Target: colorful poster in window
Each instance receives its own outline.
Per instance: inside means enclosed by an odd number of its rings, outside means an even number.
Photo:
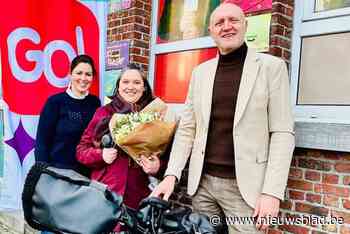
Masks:
[[[155,70],[155,76],[154,87],[156,96],[161,97],[165,101],[169,103],[184,103],[187,93],[190,79],[193,68],[202,63],[216,56],[217,52],[217,48],[206,48],[208,49],[193,50],[157,55],[156,57]]]
[[[209,17],[212,11],[220,4],[220,0],[160,0],[159,3],[159,17],[158,28],[157,43],[163,43],[181,40],[191,39],[206,36],[208,36]]]
[[[117,79],[119,78],[121,71],[122,70],[109,70],[111,71],[106,71],[105,74],[103,84],[103,91],[104,97],[103,101],[104,105],[109,103],[111,101],[108,97],[112,96],[114,93],[115,88]]]
[[[245,39],[249,47],[256,48],[258,52],[268,51],[269,49],[270,28],[271,14],[272,13],[267,13],[269,14],[265,14],[247,17],[248,22],[248,26],[247,30],[246,37]]]
[[[240,6],[242,9],[246,14],[249,13],[263,11],[267,10],[272,9],[272,0],[227,0],[228,2],[232,2]]]
[[[109,13],[112,13],[117,12],[121,10],[127,9],[131,7],[131,0],[110,0],[109,5]]]
[[[107,43],[106,54],[106,70],[114,70],[121,69],[126,66],[129,62],[129,42],[127,41],[117,41],[115,42],[111,42]]]
[[[330,10],[343,8],[348,7],[350,7],[350,0],[316,0],[315,11],[316,12],[325,11]]]
[[[209,35],[208,28],[210,15],[215,8],[220,4],[221,0],[159,0],[158,23],[157,43],[165,43],[175,41],[197,38],[207,36]],[[272,8],[272,0],[229,0],[232,2],[240,6],[246,14],[253,12],[267,10]]]

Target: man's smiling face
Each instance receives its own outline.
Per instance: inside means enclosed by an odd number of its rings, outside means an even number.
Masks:
[[[247,22],[244,15],[243,11],[237,6],[233,4],[228,3],[224,3],[215,9],[212,14],[210,20],[209,31],[211,36],[215,42],[221,54],[227,54],[239,48],[244,42],[245,35],[247,27]]]

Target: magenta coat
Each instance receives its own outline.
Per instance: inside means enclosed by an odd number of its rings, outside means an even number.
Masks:
[[[110,105],[109,105],[98,108],[87,128],[84,132],[77,148],[77,152],[76,156],[79,162],[92,169],[91,179],[96,180],[105,184],[113,191],[122,196],[125,204],[132,208],[137,208],[140,201],[150,194],[148,177],[141,167],[136,164],[129,156],[120,149],[118,149],[118,154],[116,159],[112,164],[108,164],[103,161],[102,154],[102,150],[100,147],[99,139],[96,139],[96,128],[99,123],[105,119],[109,119],[115,111]],[[161,168],[157,176],[162,176],[166,166],[167,162],[163,154],[161,161]]]

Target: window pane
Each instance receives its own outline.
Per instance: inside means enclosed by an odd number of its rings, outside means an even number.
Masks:
[[[308,105],[350,105],[350,95],[349,91],[350,85],[350,57],[349,53],[350,49],[350,32],[346,33],[332,34],[327,35],[308,37],[302,39],[302,44],[299,79],[298,92],[298,99],[297,104]]]
[[[156,96],[161,97],[164,101],[172,103],[184,103],[187,93],[190,79],[193,68],[199,64],[216,56],[217,52],[217,48],[207,48],[209,49],[194,50],[179,52],[158,55],[156,56],[155,73],[155,79],[154,83],[155,91]]]
[[[159,0],[158,23],[157,43],[165,43],[175,41],[198,38],[201,37],[208,36],[209,17],[213,10],[220,4],[221,0]],[[272,0],[233,0],[236,4],[240,6],[246,14],[259,11],[265,11],[272,8]]]
[[[316,0],[315,8],[315,12],[325,11],[330,10],[343,8],[348,7],[350,7],[350,0]]]

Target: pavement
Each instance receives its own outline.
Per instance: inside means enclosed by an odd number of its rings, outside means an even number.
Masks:
[[[0,212],[0,234],[39,234],[39,231],[37,231],[33,229],[24,221],[23,216],[19,213],[10,213]]]

